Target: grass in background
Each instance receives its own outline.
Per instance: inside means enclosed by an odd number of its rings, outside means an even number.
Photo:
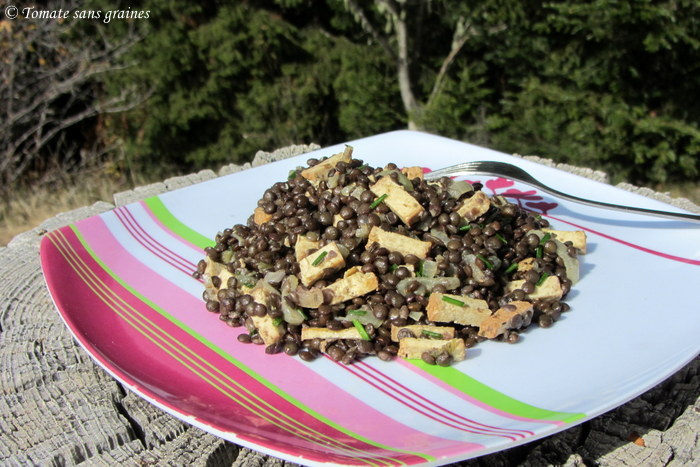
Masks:
[[[29,187],[18,189],[12,192],[7,199],[0,200],[0,247],[6,245],[13,237],[38,225],[57,214],[93,204],[98,201],[113,203],[113,195],[119,192],[132,189],[132,183],[126,181],[124,177],[116,177],[106,171],[84,173],[78,176],[65,178],[51,187]],[[135,181],[137,185],[150,184],[150,180],[145,178]]]

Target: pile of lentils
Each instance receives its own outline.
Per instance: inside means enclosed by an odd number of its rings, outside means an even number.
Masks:
[[[492,312],[513,300],[527,300],[542,272],[520,272],[515,266],[523,259],[536,257],[542,271],[559,277],[565,298],[571,287],[562,259],[557,256],[554,242],[541,243],[540,236],[527,232],[548,227],[549,221],[498,196],[492,197],[489,211],[469,222],[456,212],[465,200],[483,187],[478,183],[455,199],[447,189],[454,181],[446,177],[435,181],[427,181],[417,177],[408,181],[395,164],[375,169],[355,158],[348,163],[341,162],[328,174],[333,183],[322,181],[316,186],[301,176],[302,166],[291,173],[287,181],[277,182],[265,191],[258,204],[272,219],[258,226],[250,217],[246,225],[235,225],[217,234],[215,246],[206,248],[206,255],[212,260],[223,264],[234,276],[224,285],[214,277],[214,286],[220,290],[214,295],[205,291],[206,308],[232,327],[245,326],[248,330],[237,337],[240,342],[264,345],[250,317],[268,314],[286,327],[283,340],[264,349],[268,354],[283,352],[310,361],[321,355],[321,347],[332,360],[348,364],[366,355],[375,355],[384,361],[396,357],[399,345],[391,340],[391,327],[412,324],[442,324],[428,322],[424,312],[429,294],[416,294],[417,283],[410,284],[403,294],[397,291],[398,282],[413,275],[407,265],[419,272],[423,260],[437,263],[436,277],[457,277],[461,286],[448,291],[440,284],[434,286],[431,292],[450,293],[486,300]],[[359,266],[363,272],[375,272],[380,282],[376,291],[340,304],[329,305],[330,297],[316,309],[305,309],[303,324],[284,323],[281,301],[298,308],[294,292],[279,297],[270,307],[257,303],[239,287],[242,282],[249,286],[269,275],[299,275],[300,269],[294,253],[294,246],[300,234],[320,243],[319,248],[330,242],[342,244],[347,250],[346,267]],[[368,189],[380,176],[389,176],[411,189],[410,193],[424,208],[422,216],[409,228]],[[321,327],[337,330],[354,326],[351,321],[341,319],[349,310],[370,310],[377,323],[363,325],[370,340],[338,340],[323,348],[321,339],[301,340],[302,326]],[[432,247],[426,260],[374,245],[366,250],[367,232],[373,226],[432,243]],[[533,323],[549,328],[569,306],[560,300],[535,300]],[[442,323],[454,327],[468,349],[482,340],[476,327]],[[323,288],[342,277],[343,270],[314,283],[312,287]],[[496,339],[511,343],[518,342],[519,330],[511,329]],[[526,280],[521,288],[507,294],[504,289],[505,282],[518,279]],[[207,263],[202,259],[193,275],[198,279],[204,275]],[[463,258],[467,254],[477,255],[477,260],[468,265]],[[481,269],[480,282],[474,278],[474,267]],[[309,168],[319,163],[318,159],[308,159]],[[450,364],[449,358],[443,358],[438,364]],[[574,248],[569,246],[569,255],[576,256]],[[279,288],[278,279],[271,284]]]

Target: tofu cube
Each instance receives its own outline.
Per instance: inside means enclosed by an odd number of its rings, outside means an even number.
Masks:
[[[466,199],[462,207],[458,209],[457,213],[469,221],[473,221],[487,212],[490,207],[490,201],[487,195],[481,191],[476,191],[471,197]]]
[[[381,246],[386,248],[391,251],[397,251],[405,255],[412,254],[422,259],[426,258],[432,246],[431,243],[415,239],[399,234],[387,231],[375,226],[370,231],[367,244],[366,249],[370,248],[372,244],[377,243]]]
[[[328,172],[340,162],[344,162],[349,163],[352,158],[353,148],[350,146],[346,146],[343,152],[334,155],[312,167],[306,169],[301,172],[301,176],[305,178],[313,183],[317,183],[328,178]]]
[[[296,242],[294,247],[295,251],[295,257],[298,262],[307,256],[310,250],[317,250],[319,247],[319,242],[310,240],[304,235],[299,235]]]
[[[586,254],[587,248],[587,236],[585,232],[580,230],[576,231],[566,231],[547,229],[542,229],[543,231],[551,234],[558,240],[563,243],[571,241],[573,246],[577,249],[580,254]]]
[[[441,339],[448,340],[454,338],[455,334],[455,330],[453,327],[429,325],[418,325],[395,326],[391,326],[391,337],[392,341],[399,342],[399,332],[403,329],[407,329],[411,331],[416,338],[425,338],[428,337],[422,333],[425,331],[432,333],[442,335]]]
[[[526,272],[532,270],[538,271],[541,269],[538,264],[535,258],[529,258],[524,259],[518,263],[517,272]]]
[[[395,182],[388,176],[384,176],[369,188],[377,197],[386,196],[383,202],[399,217],[403,223],[409,226],[416,221],[424,210],[420,203],[400,185]]]
[[[540,299],[546,299],[558,300],[562,298],[563,293],[559,279],[557,276],[550,276],[545,279],[543,283],[536,287],[534,292],[528,295],[529,298],[533,300]],[[525,281],[523,280],[517,280],[506,283],[505,291],[509,293],[517,289],[521,289]]]
[[[424,172],[422,167],[418,166],[413,166],[409,167],[405,167],[400,170],[403,172],[410,181],[414,180],[415,178],[424,179]]]
[[[512,301],[497,310],[495,313],[484,320],[481,325],[478,334],[480,336],[492,339],[502,334],[509,329],[517,329],[528,326],[530,323],[534,312],[532,303],[524,301]]]
[[[303,327],[301,334],[301,339],[304,340],[316,339],[316,338],[328,340],[349,339],[353,339],[358,340],[362,339],[358,330],[354,327],[347,328],[339,330],[332,330],[327,328],[317,327]]]
[[[453,361],[461,361],[466,359],[466,347],[463,339],[456,338],[447,340],[441,339],[409,338],[405,338],[400,340],[398,356],[405,359],[421,359],[424,352],[428,352],[435,357],[444,352],[452,356]]]
[[[426,308],[428,319],[435,322],[452,322],[463,325],[480,326],[483,321],[491,315],[491,312],[486,301],[479,299],[475,299],[465,296],[437,293],[431,293],[428,304]],[[453,299],[464,304],[460,305],[454,303],[450,303]],[[447,301],[443,298],[447,297]]]
[[[314,253],[306,257],[299,261],[300,271],[300,277],[302,284],[308,287],[318,280],[325,276],[330,271],[336,271],[345,266],[345,261],[343,256],[335,242],[331,242]]]
[[[263,341],[266,346],[279,342],[284,337],[285,329],[282,324],[275,324],[275,320],[268,315],[260,317],[258,316],[252,316],[251,318]],[[260,287],[258,287],[253,289],[250,293],[256,303],[262,304],[269,308],[270,307],[271,299],[270,292]]]
[[[265,213],[264,209],[262,207],[258,207],[254,209],[253,218],[254,223],[258,225],[261,225],[271,220],[273,215]]]
[[[323,289],[332,292],[332,299],[329,305],[334,305],[364,295],[377,289],[378,287],[378,277],[373,273],[355,273],[337,281]]]

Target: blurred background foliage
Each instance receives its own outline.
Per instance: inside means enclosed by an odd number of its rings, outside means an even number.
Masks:
[[[258,149],[271,150],[288,144],[313,142],[328,145],[368,135],[410,127],[518,154],[535,154],[555,160],[605,170],[612,180],[659,187],[675,182],[696,184],[700,172],[700,4],[695,0],[368,0],[279,0],[202,2],[141,0],[127,3],[100,0],[89,2],[89,9],[149,11],[148,19],[33,21],[19,19],[0,23],[0,48],[5,68],[21,59],[38,74],[85,49],[97,52],[78,57],[72,66],[77,73],[99,62],[104,66],[73,85],[60,88],[59,97],[48,104],[49,116],[64,108],[68,95],[75,109],[95,108],[70,125],[50,121],[45,130],[64,126],[41,147],[32,148],[19,139],[35,122],[2,132],[2,170],[19,172],[18,151],[34,152],[21,177],[4,184],[3,194],[27,181],[56,180],[42,175],[57,168],[74,174],[93,166],[112,177],[141,180],[250,160]],[[7,120],[17,114],[21,99],[4,80],[1,109]],[[39,45],[27,32],[53,27],[54,48]],[[37,81],[36,88],[57,89],[57,83]],[[87,9],[88,2],[67,5],[73,10]],[[17,56],[18,40],[23,44],[23,55]]]

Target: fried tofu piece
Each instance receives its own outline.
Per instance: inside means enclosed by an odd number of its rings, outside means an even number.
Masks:
[[[364,295],[377,289],[379,284],[377,276],[373,273],[355,273],[337,281],[323,289],[332,292],[332,299],[329,305],[334,305]]]
[[[283,337],[285,333],[285,327],[281,324],[275,324],[275,320],[268,315],[263,316],[252,316],[251,318],[263,341],[266,346],[279,342]],[[250,293],[256,303],[262,304],[269,308],[271,300],[270,292],[261,287],[255,287]]]
[[[418,219],[424,210],[420,203],[400,185],[395,182],[389,176],[384,176],[369,188],[378,197],[386,195],[383,202],[399,217],[403,223],[409,226]]]
[[[565,231],[549,229],[542,229],[544,232],[552,234],[556,239],[563,243],[570,241],[580,254],[586,254],[587,248],[587,236],[585,232],[580,230],[574,231]]]
[[[264,209],[262,207],[258,207],[254,209],[253,218],[254,223],[258,225],[261,225],[271,220],[273,215],[265,213]]]
[[[535,258],[526,258],[518,263],[517,272],[526,272],[532,270],[538,271],[541,269],[538,264]]]
[[[524,301],[513,301],[498,309],[495,313],[484,320],[481,325],[477,335],[492,339],[502,334],[509,329],[517,329],[528,326],[530,324],[534,311],[532,303]]]
[[[413,166],[409,167],[405,167],[400,170],[403,172],[409,180],[414,180],[415,178],[424,179],[424,175],[423,168],[419,166]]]
[[[562,298],[563,293],[559,279],[557,276],[550,276],[545,279],[543,283],[536,287],[534,292],[528,295],[529,298],[533,300],[539,299],[543,299],[547,300],[552,299],[558,300]],[[509,293],[517,289],[521,289],[525,281],[523,280],[517,280],[506,283],[505,290],[508,294]]]
[[[435,357],[446,351],[452,357],[454,361],[461,361],[466,359],[466,347],[463,339],[457,338],[447,340],[441,339],[409,338],[401,339],[399,346],[398,356],[405,359],[421,359],[424,352],[428,352]]]
[[[320,242],[316,241],[309,240],[305,235],[299,235],[296,242],[294,247],[295,251],[295,257],[298,262],[307,256],[310,250],[318,250]]]
[[[234,276],[228,270],[224,264],[213,260],[207,256],[205,260],[207,264],[204,272],[205,282],[205,287],[210,297],[214,298],[219,290],[223,288],[227,288],[228,279]],[[218,286],[214,285],[213,277],[217,277],[220,282]]]
[[[343,278],[347,278],[355,274],[361,273],[361,267],[359,266],[354,266],[345,270],[343,274]]]
[[[377,243],[381,246],[386,248],[391,251],[397,251],[405,255],[412,254],[422,259],[426,258],[432,246],[431,243],[411,238],[397,233],[389,232],[375,226],[370,231],[366,246],[366,250],[370,248],[372,244]]]
[[[329,171],[335,167],[340,161],[348,163],[352,160],[353,147],[349,146],[346,146],[343,152],[334,155],[312,167],[307,168],[301,172],[301,176],[305,178],[313,183],[317,183],[328,178]]]
[[[328,340],[351,339],[361,340],[362,338],[358,330],[354,327],[347,328],[339,330],[332,330],[327,328],[317,327],[303,327],[301,334],[301,339],[304,340],[316,339],[316,338]]]
[[[463,205],[458,209],[457,213],[469,221],[473,221],[484,214],[489,210],[491,204],[487,195],[481,191],[476,191],[471,197],[466,199]]]
[[[455,330],[453,327],[429,325],[423,325],[415,324],[417,325],[395,326],[391,326],[391,337],[392,341],[399,342],[399,332],[403,329],[407,329],[411,331],[415,337],[421,338],[421,337],[425,338],[424,331],[441,335],[443,340],[448,340],[454,338],[455,334]]]
[[[325,276],[330,271],[336,271],[345,266],[345,260],[336,243],[332,242],[315,252],[299,261],[300,271],[300,277],[302,284],[308,287],[318,280]]]
[[[480,326],[484,319],[490,316],[491,312],[486,301],[479,299],[475,299],[465,296],[437,293],[431,293],[428,304],[426,308],[428,320],[436,322],[452,322],[463,325]],[[449,303],[453,300],[463,303],[463,305],[459,305],[454,303]]]

